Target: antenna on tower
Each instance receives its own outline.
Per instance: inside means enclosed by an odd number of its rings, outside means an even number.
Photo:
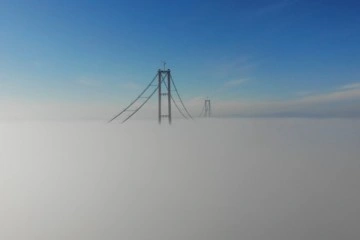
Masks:
[[[165,72],[166,70],[166,63],[167,65],[166,61],[162,61],[164,69]]]

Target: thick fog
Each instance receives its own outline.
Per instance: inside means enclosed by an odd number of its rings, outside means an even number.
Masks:
[[[125,124],[97,122],[78,123],[32,122],[0,123],[0,239],[49,240],[96,240],[100,239],[153,240],[255,240],[317,240],[360,239],[360,120],[245,119],[212,119],[191,121],[175,120],[171,127],[166,124],[160,126],[154,121],[131,121]]]

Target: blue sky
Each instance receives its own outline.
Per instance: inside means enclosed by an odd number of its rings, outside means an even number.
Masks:
[[[359,14],[360,4],[356,1],[315,1],[299,0],[237,1],[233,0],[213,1],[188,0],[180,1],[56,1],[1,0],[0,5],[0,99],[20,99],[25,101],[96,102],[123,105],[137,95],[155,74],[162,60],[166,60],[181,93],[186,101],[207,97],[219,101],[238,101],[250,103],[281,101],[294,101],[300,98],[335,94],[340,91],[358,89],[360,80],[360,18]]]

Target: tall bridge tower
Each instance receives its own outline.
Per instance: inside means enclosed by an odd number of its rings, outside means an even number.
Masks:
[[[205,110],[204,116],[207,117],[211,117],[211,104],[209,99],[206,99],[205,102],[204,106]]]
[[[211,104],[210,99],[205,99],[203,108],[199,116],[199,117],[203,117],[210,118],[211,116]]]
[[[129,105],[118,114],[108,121],[111,122],[122,115],[123,117],[122,123],[126,122],[129,119],[139,111],[157,91],[158,93],[158,121],[160,125],[163,118],[167,118],[170,125],[172,122],[172,102],[184,119],[192,119],[192,117],[185,106],[176,87],[175,83],[172,77],[170,69],[166,70],[165,65],[166,64],[164,61],[164,70],[159,69],[156,75],[152,80],[136,99],[132,101]],[[167,103],[167,110],[165,109],[165,114],[163,114],[162,104],[163,97]],[[176,93],[175,97],[171,95],[173,91]],[[157,78],[157,84],[155,80],[156,80]],[[177,100],[174,99],[177,97]]]
[[[158,120],[159,124],[161,124],[162,118],[168,118],[168,121],[170,125],[172,120],[171,111],[171,74],[169,69],[167,70],[160,70],[159,68],[158,73]],[[163,114],[162,113],[162,96],[167,96],[168,108],[167,115]],[[167,81],[167,84],[165,84],[166,90],[163,94],[162,89],[162,84],[163,80]]]

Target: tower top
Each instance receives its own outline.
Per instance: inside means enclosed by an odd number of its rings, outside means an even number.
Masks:
[[[166,63],[167,65],[166,61],[162,61],[164,69],[165,72],[166,69]]]

